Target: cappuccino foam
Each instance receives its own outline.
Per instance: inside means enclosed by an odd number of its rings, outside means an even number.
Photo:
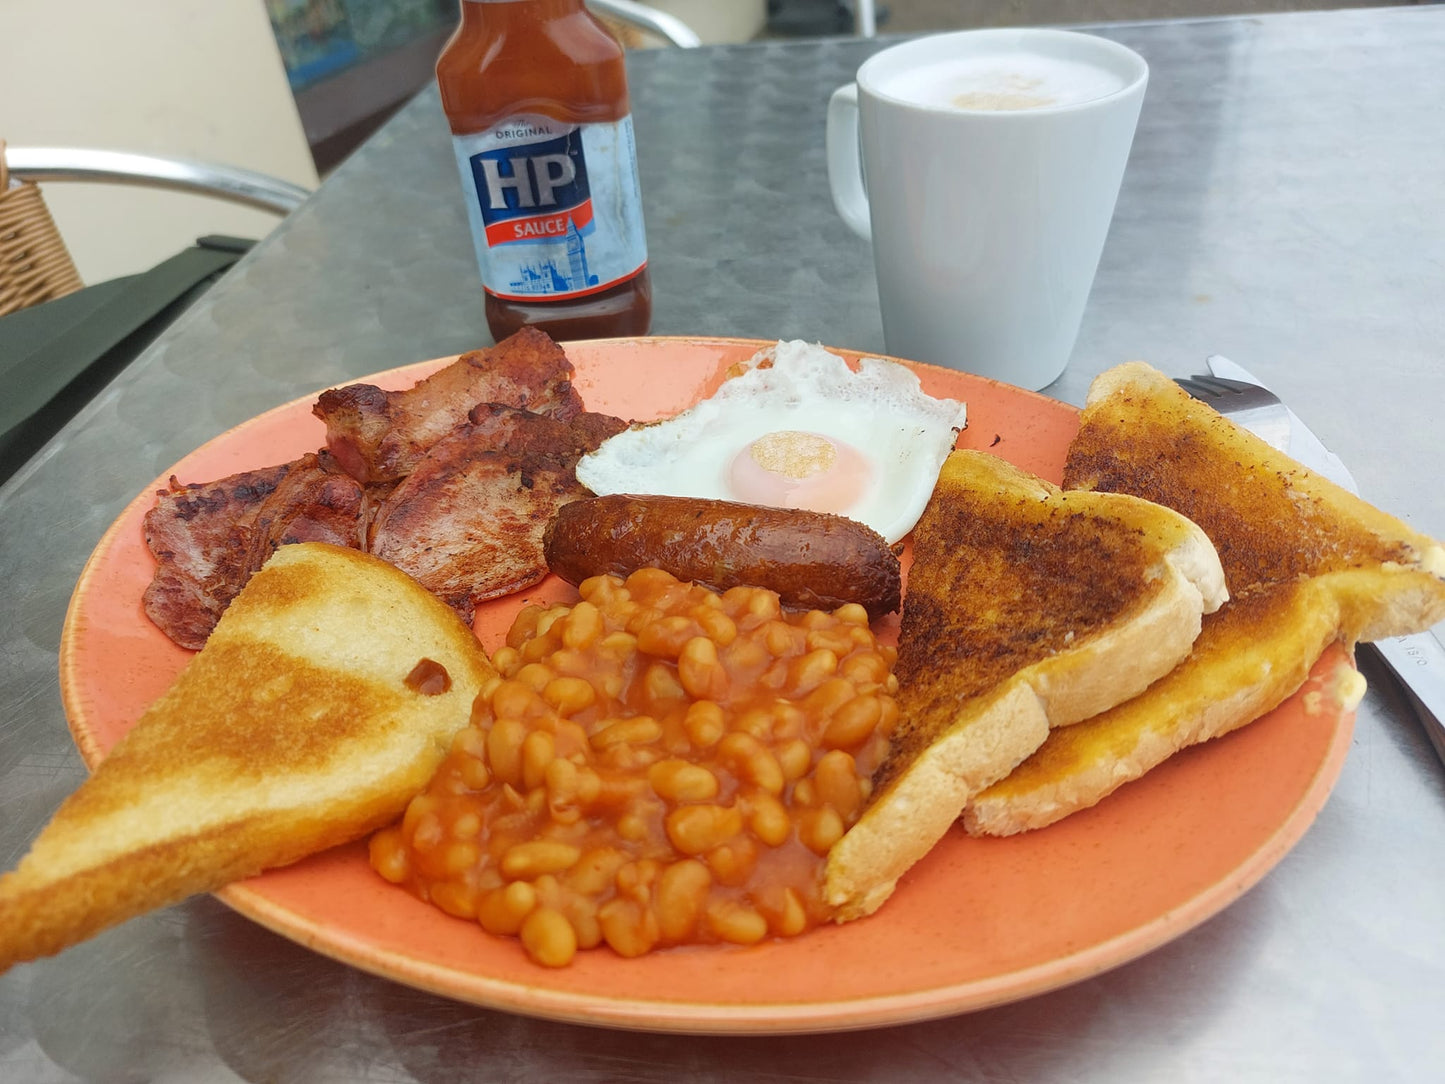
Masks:
[[[1012,111],[1080,104],[1112,95],[1124,88],[1124,80],[1114,72],[1083,62],[1051,57],[1028,51],[1011,51],[935,62],[890,79],[881,89],[889,95],[923,107],[967,111]]]

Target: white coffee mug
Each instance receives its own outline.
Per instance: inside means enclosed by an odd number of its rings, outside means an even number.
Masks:
[[[1047,29],[991,29],[930,36],[887,48],[864,62],[854,83],[836,90],[829,103],[826,138],[830,187],[836,207],[848,226],[872,241],[886,348],[895,356],[953,367],[1037,390],[1063,372],[1074,345],[1120,188],[1148,78],[1147,63],[1125,46],[1092,35]]]

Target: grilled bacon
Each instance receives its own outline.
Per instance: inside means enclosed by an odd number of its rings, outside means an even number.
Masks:
[[[603,441],[628,427],[628,422],[616,417],[584,411],[566,421],[496,403],[483,403],[473,408],[467,419],[474,436],[497,450],[535,463],[569,471],[574,470],[581,457],[597,449]]]
[[[325,452],[316,455],[308,454],[298,459],[261,506],[249,533],[245,565],[249,574],[259,570],[279,546],[301,542],[324,542],[355,549],[363,549],[369,496],[355,479],[342,472]]]
[[[370,528],[368,550],[407,572],[471,622],[477,603],[523,589],[543,579],[548,571],[541,542],[547,525],[563,505],[591,494],[574,476],[577,459],[627,423],[603,415],[581,414],[570,423],[492,403],[472,411],[474,419],[434,444],[416,466],[380,506]]]
[[[277,547],[290,542],[319,541],[360,549],[363,538],[364,495],[359,483],[334,469],[316,454],[309,453],[290,463],[232,475],[209,483],[182,484],[173,476],[143,520],[146,543],[159,565],[142,599],[148,617],[181,647],[200,649],[231,600]]]
[[[406,570],[470,621],[477,602],[522,589],[547,575],[541,540],[546,525],[561,505],[590,494],[575,478],[576,461],[628,424],[620,418],[586,412],[570,380],[573,369],[560,349],[543,333],[528,328],[490,349],[473,352],[406,391],[388,392],[363,383],[322,393],[312,411],[327,423],[327,447],[293,462],[186,486],[173,478],[145,519],[146,538],[158,566],[143,603],[149,618],[178,644],[200,649],[231,600],[278,547],[292,542],[321,541],[369,551]]]
[[[327,424],[327,448],[345,471],[363,483],[393,482],[407,475],[431,446],[466,420],[471,409],[481,403],[496,403],[569,421],[582,411],[582,401],[570,382],[574,370],[559,346],[540,331],[526,327],[490,349],[469,352],[450,365],[406,390],[388,392],[369,384],[355,384],[326,391],[317,400],[312,412]]]

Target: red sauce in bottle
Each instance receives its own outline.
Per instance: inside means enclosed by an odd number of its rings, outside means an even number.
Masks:
[[[437,83],[453,135],[485,292],[486,316],[493,336],[500,340],[525,325],[536,326],[560,340],[646,334],[651,324],[651,298],[623,51],[616,39],[578,0],[463,0],[461,23],[437,62]]]

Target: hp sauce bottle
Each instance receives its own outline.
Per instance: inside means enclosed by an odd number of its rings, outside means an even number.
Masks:
[[[561,340],[647,334],[651,323],[651,290],[623,48],[579,0],[461,0],[461,22],[439,58],[436,71],[443,107],[449,121],[485,296],[485,311],[491,333],[497,341],[530,324]]]

